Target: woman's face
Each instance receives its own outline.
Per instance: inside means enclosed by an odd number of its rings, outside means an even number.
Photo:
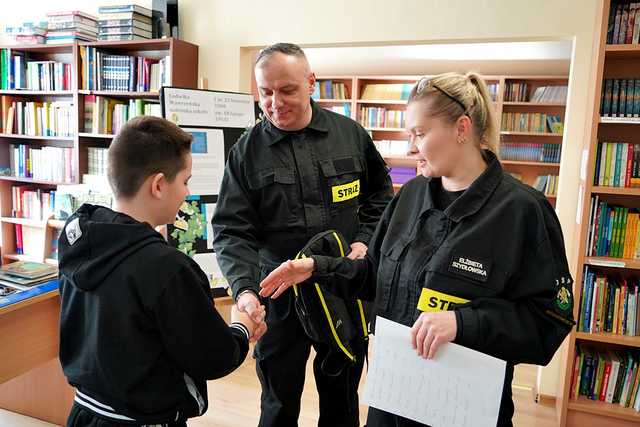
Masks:
[[[460,158],[461,152],[461,145],[457,143],[458,133],[456,126],[448,123],[441,118],[429,116],[427,103],[423,101],[411,102],[407,107],[407,130],[410,140],[410,148],[409,155],[417,160],[418,172],[426,177],[433,177],[450,176]]]

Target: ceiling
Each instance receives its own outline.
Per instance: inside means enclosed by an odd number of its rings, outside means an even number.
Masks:
[[[557,75],[568,76],[572,49],[572,41],[545,41],[543,42],[506,42],[450,44],[428,44],[348,47],[304,47],[305,52],[315,74],[376,75],[402,74],[413,75],[434,74],[451,71],[463,72],[472,70],[487,75]]]

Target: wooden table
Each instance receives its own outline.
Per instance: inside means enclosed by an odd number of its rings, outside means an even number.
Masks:
[[[0,307],[0,408],[34,417],[59,425],[64,425],[73,401],[74,391],[68,384],[63,375],[58,358],[59,340],[59,315],[60,305],[57,287],[57,280],[25,292],[30,297]]]

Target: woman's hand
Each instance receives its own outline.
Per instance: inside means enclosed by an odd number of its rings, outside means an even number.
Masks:
[[[315,264],[313,258],[304,258],[302,259],[286,261],[270,273],[260,284],[261,290],[259,294],[263,297],[271,296],[274,299],[278,297],[287,289],[293,285],[304,281],[311,277]]]
[[[433,359],[439,347],[444,343],[450,342],[455,339],[457,331],[457,321],[454,311],[442,311],[444,312],[426,313],[422,313],[416,321],[411,329],[412,347],[416,349],[419,355],[427,359]]]

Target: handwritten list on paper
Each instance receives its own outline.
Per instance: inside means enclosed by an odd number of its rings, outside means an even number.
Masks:
[[[422,359],[411,346],[410,328],[380,317],[376,321],[376,331],[371,358],[362,401],[370,406],[435,427],[453,426],[466,427],[496,426],[504,380],[506,362],[473,350],[451,343],[442,346],[433,360]]]

